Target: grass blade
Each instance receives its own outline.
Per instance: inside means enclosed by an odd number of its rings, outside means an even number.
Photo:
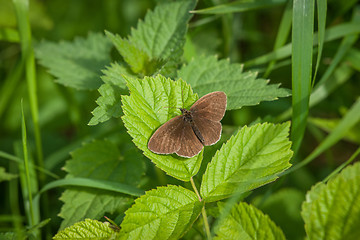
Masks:
[[[313,47],[313,36],[314,14],[314,2],[305,0],[296,0],[293,5],[292,50],[292,105],[293,109],[292,122],[291,136],[293,143],[294,156],[296,154],[301,144],[306,126],[306,121],[309,109],[309,101],[311,90],[312,59]]]

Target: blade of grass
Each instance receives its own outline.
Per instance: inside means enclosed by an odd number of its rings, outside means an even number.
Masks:
[[[43,193],[51,189],[59,187],[73,186],[82,187],[94,188],[104,190],[131,195],[132,196],[138,197],[146,193],[142,190],[137,188],[130,185],[114,182],[102,180],[86,178],[68,178],[66,179],[62,179],[53,181],[45,185],[40,191],[37,195],[38,198],[41,193]]]
[[[327,5],[327,1],[325,0],[317,0],[317,7],[318,13],[317,11],[318,21],[318,51],[316,64],[313,78],[312,85],[313,86],[314,85],[317,73],[321,58],[323,47],[325,37],[326,19]]]
[[[286,175],[308,164],[322,153],[344,137],[347,132],[351,130],[360,120],[360,97],[357,100],[342,119],[336,127],[325,139],[306,159],[295,165],[286,171],[279,175],[281,176]]]
[[[274,6],[282,4],[286,2],[286,0],[239,0],[241,1],[237,1],[225,4],[217,5],[218,6],[203,9],[190,11],[191,13],[204,14],[224,14],[228,13],[241,12],[253,10],[264,8],[268,8]]]
[[[314,2],[306,0],[295,0],[293,7],[293,16],[292,39],[292,106],[293,110],[292,119],[291,138],[293,143],[292,147],[295,155],[297,153],[302,141],[306,126],[306,121],[309,109],[309,101],[311,90],[312,59],[313,47],[313,37],[314,15]]]
[[[4,82],[0,91],[0,120],[8,105],[9,107],[9,101],[13,95],[15,90],[18,86],[19,81],[21,78],[23,73],[24,67],[24,61],[20,60],[4,81]]]
[[[277,34],[274,46],[274,51],[279,48],[283,46],[285,44],[290,32],[292,21],[292,2],[293,1],[289,0],[284,10],[284,11]],[[263,76],[265,78],[267,78],[271,72],[273,70],[276,63],[276,60],[272,60],[269,64]]]
[[[255,66],[265,64],[270,61],[285,58],[290,56],[292,48],[292,43],[290,43],[276,50],[245,62],[244,65],[247,68]],[[350,34],[359,33],[360,31],[360,24],[355,22],[349,22],[351,23],[346,23],[338,25],[331,27],[326,30],[324,42],[328,42],[345,36]],[[313,45],[316,46],[318,42],[317,39],[319,34],[315,33],[314,36],[314,40]]]
[[[26,180],[26,184],[28,193],[29,209],[29,215],[28,213],[29,219],[29,223],[30,227],[34,225],[35,225],[35,220],[33,207],[31,182],[30,178],[29,161],[28,155],[27,140],[26,127],[24,114],[23,107],[23,102],[21,101],[22,121],[22,142],[23,146],[24,164]]]
[[[22,58],[25,64],[26,78],[28,86],[29,97],[31,113],[34,126],[34,132],[36,144],[38,165],[42,168],[44,165],[43,161],[42,144],[39,124],[38,113],[38,107],[37,90],[36,79],[35,62],[34,53],[32,45],[31,29],[29,19],[29,0],[13,0],[18,26],[20,38],[20,42],[22,51]],[[40,173],[40,179],[43,183],[46,177]]]
[[[19,163],[22,163],[24,160],[15,156],[2,151],[0,151],[0,157],[1,157],[5,159]],[[43,172],[43,173],[56,179],[59,179],[59,176],[46,169],[45,169],[33,164],[31,161],[29,164],[29,166],[34,168],[38,170],[39,171]]]

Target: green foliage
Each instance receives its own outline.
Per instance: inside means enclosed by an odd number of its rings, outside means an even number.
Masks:
[[[359,141],[360,102],[358,98],[360,62],[359,36],[360,30],[358,1],[305,1],[266,0],[225,2],[188,0],[154,1],[78,1],[0,0],[0,35],[1,43],[0,66],[0,176],[2,196],[0,214],[1,239],[76,239],[285,239],[357,239],[359,235],[359,163],[345,168],[360,155]],[[147,147],[150,137],[160,126],[181,113],[178,108],[190,108],[199,97],[214,91],[224,91],[228,98],[226,115],[221,121],[223,126],[221,140],[190,159],[173,154],[164,155],[151,152]],[[101,223],[103,216],[112,224]],[[289,142],[290,118],[292,122]]]
[[[235,193],[244,193],[277,179],[279,174],[291,166],[289,162],[292,156],[291,143],[288,139],[288,134],[291,123],[278,124],[280,125],[266,124],[259,124],[249,127],[244,127],[234,136],[229,139],[215,155],[204,173],[201,188],[201,195],[206,202],[217,201],[226,198]]]
[[[134,205],[125,212],[126,215],[121,225],[120,239],[179,239],[192,225],[199,215],[203,206],[203,203],[199,201],[195,193],[181,187],[168,185],[167,187],[160,187],[154,190],[149,191],[143,196],[137,199]]]
[[[79,177],[111,181],[129,184],[133,186],[137,186],[144,171],[144,167],[141,158],[135,149],[130,147],[124,142],[120,150],[112,143],[108,141],[102,141],[98,140],[87,144],[72,153],[72,159],[67,162],[64,168],[68,173],[67,178]],[[73,188],[65,190],[61,197],[64,204],[59,215],[64,219],[62,223],[61,228],[67,227],[74,223],[87,217],[96,218],[100,218],[106,213],[119,213],[125,210],[132,201],[132,197],[104,190],[100,190],[91,188]]]
[[[286,97],[290,95],[290,90],[279,88],[279,84],[268,85],[269,81],[264,79],[256,79],[258,73],[254,72],[243,72],[243,65],[239,64],[230,64],[228,60],[217,60],[217,58],[212,56],[208,57],[203,56],[192,60],[189,64],[181,68],[178,73],[178,77],[186,80],[191,85],[195,92],[202,96],[213,91],[223,91],[227,94],[228,100],[227,110],[238,109],[244,106],[255,105],[259,104],[262,101],[271,101],[275,100],[279,97]]]
[[[112,229],[109,223],[103,223],[95,220],[89,219],[85,219],[84,221],[80,222],[77,223],[57,233],[57,234],[52,238],[56,240],[71,239],[96,239],[100,240],[104,239],[116,239],[118,233]]]
[[[359,228],[360,224],[360,163],[357,163],[345,169],[339,174],[333,178],[327,183],[319,183],[313,187],[306,195],[306,200],[303,204],[301,213],[305,222],[305,228],[307,235],[310,239],[358,239],[360,232]]]
[[[264,214],[259,210],[254,207],[243,202],[233,207],[227,217],[221,220],[221,222],[217,225],[215,230],[216,236],[214,239],[230,239],[228,240],[237,239],[254,239],[258,240],[263,239],[286,239],[281,229],[274,224],[267,215]],[[220,211],[224,210],[223,203],[220,206]]]
[[[36,45],[36,56],[42,65],[48,68],[50,73],[54,75],[57,79],[57,82],[65,86],[83,90],[91,90],[96,89],[101,85],[101,80],[99,76],[101,72],[100,70],[110,63],[110,55],[111,43],[103,34],[95,33],[90,33],[87,38],[77,38],[72,42],[65,42],[55,43],[47,41],[42,41]]]

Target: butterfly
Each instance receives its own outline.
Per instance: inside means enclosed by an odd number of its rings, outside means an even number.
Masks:
[[[148,142],[148,149],[153,152],[159,154],[170,154],[175,153],[179,156],[183,157],[190,158],[200,153],[204,146],[212,145],[219,141],[221,136],[222,126],[220,122],[224,115],[226,110],[227,101],[227,97],[225,93],[220,91],[216,91],[207,94],[199,99],[191,106],[190,110],[180,108],[182,114],[171,119],[157,129]]]

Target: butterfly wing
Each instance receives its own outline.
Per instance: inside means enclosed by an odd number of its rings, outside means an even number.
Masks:
[[[189,122],[184,121],[184,125],[183,130],[181,136],[180,146],[179,150],[176,151],[176,154],[182,157],[185,157],[190,158],[200,153],[200,152],[203,148],[203,145],[197,137],[194,132]]]
[[[198,100],[193,105],[190,109],[191,112],[193,116],[196,115],[201,116],[201,118],[205,118],[212,121],[220,121],[223,117],[225,113],[226,109],[227,102],[227,98],[225,93],[220,91],[216,91],[205,95]]]
[[[224,115],[226,110],[227,98],[225,92],[213,92],[206,95],[199,99],[190,109],[194,123],[199,130],[204,139],[204,146],[212,145],[219,141],[221,136],[222,126],[220,122]]]
[[[185,123],[181,115],[173,118],[158,128],[155,132],[150,139],[148,143],[148,147],[152,152],[160,154],[170,154],[175,152],[180,149],[180,141]]]

